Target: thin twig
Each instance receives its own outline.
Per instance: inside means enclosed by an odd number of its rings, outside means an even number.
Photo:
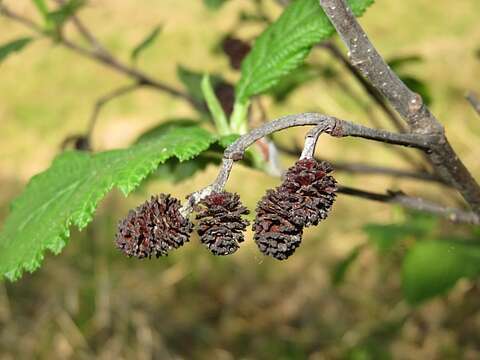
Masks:
[[[109,53],[103,50],[97,46],[92,50],[84,48],[61,35],[57,40],[58,43],[75,52],[84,57],[88,58],[104,65],[133,79],[137,82],[164,92],[172,96],[185,100],[197,109],[203,109],[204,105],[200,103],[189,95],[166,84],[157,80],[137,69],[124,64]],[[48,36],[38,24],[27,18],[10,10],[4,5],[0,3],[0,13],[8,18],[22,24],[31,30],[43,36]]]
[[[420,172],[398,169],[382,166],[373,165],[361,163],[356,163],[336,161],[327,160],[336,171],[369,175],[378,175],[391,176],[397,178],[404,178],[438,183],[449,186],[444,183],[442,179],[435,175],[427,172]],[[301,156],[302,150],[297,144],[293,149],[277,143],[276,148],[282,153],[297,157]],[[320,161],[325,159],[316,157],[316,159]]]
[[[91,142],[93,131],[100,113],[103,107],[109,102],[117,98],[133,91],[142,87],[143,83],[133,83],[135,84],[130,84],[116,89],[99,98],[95,104],[91,115],[87,132],[87,137],[88,141]]]
[[[81,20],[77,14],[73,14],[70,19],[80,35],[93,47],[96,51],[111,55],[108,51],[93,34],[84,24]],[[65,0],[56,0],[57,3],[61,4],[65,4]]]
[[[453,149],[445,136],[443,127],[425,105],[420,95],[413,92],[406,86],[390,68],[374,47],[344,0],[319,0],[324,11],[334,26],[349,50],[349,55],[352,65],[358,69],[366,80],[379,91],[405,120],[413,133],[424,134],[440,135],[439,141],[431,147],[428,156],[438,175],[457,189],[475,213],[480,214],[480,187]]]
[[[421,198],[408,196],[401,192],[388,192],[385,194],[375,193],[344,186],[338,186],[338,192],[344,194],[384,203],[395,204],[401,205],[403,207],[411,209],[430,213],[441,216],[453,222],[464,223],[478,225],[480,224],[480,218],[476,213],[442,206],[438,204]]]
[[[480,100],[476,93],[472,91],[469,91],[466,96],[466,98],[469,102],[478,115],[480,115]]]

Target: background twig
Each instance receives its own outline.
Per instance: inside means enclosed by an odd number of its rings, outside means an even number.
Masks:
[[[478,115],[480,115],[480,100],[476,93],[475,93],[472,91],[471,91],[467,93],[466,98],[469,102]]]

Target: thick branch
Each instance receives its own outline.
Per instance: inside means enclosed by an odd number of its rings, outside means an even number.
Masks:
[[[344,194],[384,203],[397,204],[406,208],[430,213],[444,217],[453,222],[464,223],[478,225],[480,224],[480,217],[475,213],[447,207],[431,202],[421,198],[408,196],[400,192],[388,192],[384,194],[375,193],[339,185],[338,192]]]
[[[394,111],[389,107],[384,99],[381,95],[361,74],[347,59],[333,42],[325,42],[318,45],[320,47],[327,49],[334,58],[342,63],[346,69],[350,72],[362,87],[366,93],[383,112],[387,118],[391,121],[397,130],[401,132],[406,132],[407,130],[402,121]],[[396,147],[388,147],[393,151],[397,152],[403,159],[420,171],[425,171],[427,168],[416,159],[403,149]],[[359,103],[362,103],[347,86],[336,79],[337,83],[341,86],[343,91],[346,92]],[[374,114],[371,110],[369,105],[364,105],[365,110],[370,116],[373,126],[380,127],[374,116]]]
[[[319,0],[320,4],[348,48],[351,62],[361,73],[390,103],[407,122],[414,133],[421,134],[432,134],[440,135],[439,141],[428,152],[429,158],[437,173],[447,182],[456,188],[476,213],[480,215],[480,187],[449,144],[445,136],[443,127],[427,108],[419,95],[410,90],[389,67],[374,47],[350,10],[344,0]]]

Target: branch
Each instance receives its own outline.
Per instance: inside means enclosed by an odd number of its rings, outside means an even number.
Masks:
[[[457,189],[475,213],[480,214],[480,187],[450,145],[444,134],[444,128],[428,109],[419,95],[411,91],[396,75],[389,67],[374,47],[350,10],[344,0],[319,0],[320,4],[348,48],[351,63],[390,103],[401,116],[405,119],[413,133],[439,135],[439,141],[431,147],[427,154],[438,175],[445,181]]]
[[[232,169],[234,162],[242,159],[247,148],[258,140],[275,132],[283,130],[291,127],[311,125],[316,127],[307,133],[302,157],[307,157],[313,154],[317,139],[320,134],[325,133],[335,137],[344,137],[348,136],[357,137],[393,144],[414,147],[421,149],[428,152],[430,146],[435,146],[438,140],[435,136],[416,134],[401,134],[369,128],[329,116],[313,113],[305,113],[296,115],[290,115],[274,120],[259,127],[242,136],[226,149],[221,167],[217,177],[212,184],[190,195],[187,203],[181,210],[184,215],[188,215],[199,201],[213,192],[219,192],[223,191]],[[340,186],[338,192],[371,200],[400,205],[407,208],[423,211],[442,216],[452,221],[473,224],[480,224],[480,216],[472,212],[467,212],[457,209],[447,207],[419,198],[407,196],[399,192],[389,192],[385,194],[381,194]]]
[[[480,114],[480,100],[477,95],[477,94],[472,91],[471,91],[467,93],[466,98],[470,103],[473,108],[477,113],[479,116]]]
[[[104,65],[133,79],[142,85],[151,87],[175,97],[185,100],[197,109],[203,109],[204,106],[187,94],[153,78],[139,70],[126,65],[114,57],[104,49],[83,24],[79,22],[83,36],[90,38],[90,43],[96,43],[93,50],[84,48],[62,36],[56,41],[60,44],[84,57]],[[0,14],[23,25],[33,31],[43,36],[48,36],[38,24],[27,18],[10,10],[4,5],[0,3]]]
[[[242,136],[226,149],[224,157],[238,160],[242,158],[245,151],[251,144],[264,137],[278,131],[293,127],[312,125],[322,125],[327,133],[336,137],[358,137],[385,143],[410,147],[428,151],[438,140],[438,136],[434,135],[392,133],[386,130],[374,129],[330,116],[314,113],[301,113],[303,114],[288,115],[269,122],[257,128]]]
[[[139,88],[144,84],[140,83],[133,83],[135,84],[130,84],[116,89],[99,98],[95,104],[91,115],[87,133],[87,139],[91,144],[91,140],[94,128],[100,113],[103,107],[109,102],[119,97],[129,93]]]
[[[392,204],[397,204],[406,208],[430,213],[441,216],[453,222],[471,224],[476,225],[480,225],[480,217],[476,213],[443,206],[426,200],[421,198],[408,196],[401,192],[393,192],[389,191],[385,194],[380,194],[343,186],[338,186],[338,192],[343,194],[362,198],[374,201]]]
[[[387,104],[379,92],[367,81],[363,77],[360,73],[347,59],[333,42],[323,42],[317,46],[328,50],[333,57],[342,63],[347,70],[352,74],[365,91],[370,97],[379,107],[383,112],[387,118],[389,118],[397,130],[401,132],[406,132],[407,130],[401,120]],[[420,163],[408,153],[402,149],[398,148],[389,148],[393,151],[396,151],[403,159],[420,171],[425,171],[426,169],[424,165]],[[341,86],[343,91],[347,93],[355,100],[359,103],[362,103],[346,84],[344,84],[336,79],[337,83]],[[363,105],[364,109],[370,116],[372,123],[375,127],[379,127],[378,123],[375,118],[373,113],[368,105]]]
[[[410,147],[417,148],[428,152],[430,147],[438,141],[437,137],[433,136],[418,134],[408,134],[394,133],[384,130],[374,129],[330,116],[314,113],[304,113],[295,115],[288,115],[269,122],[259,127],[252,130],[238,139],[225,150],[222,165],[216,179],[212,184],[201,190],[192,194],[189,198],[188,204],[182,209],[183,214],[189,213],[196,203],[212,192],[223,190],[231,172],[234,162],[242,159],[248,147],[260,139],[276,132],[292,127],[312,125],[318,126],[313,131],[307,134],[309,145],[316,143],[316,137],[323,132],[335,137],[358,137],[385,143]],[[311,145],[307,151],[313,152]]]
[[[372,175],[382,175],[391,176],[397,178],[407,178],[417,180],[432,182],[436,182],[445,185],[449,185],[444,183],[442,179],[435,175],[427,172],[418,172],[373,165],[360,163],[354,163],[333,161],[327,160],[336,171]],[[302,154],[302,149],[297,146],[293,148],[289,148],[280,144],[276,144],[277,149],[285,154],[298,157]],[[317,157],[316,160],[324,160]]]
[[[365,91],[380,108],[391,121],[397,130],[401,132],[406,132],[406,129],[400,118],[390,109],[385,101],[381,95],[361,74],[347,59],[333,42],[326,42],[318,45],[322,47],[329,51],[331,55],[341,62],[347,70],[351,73],[364,89]]]

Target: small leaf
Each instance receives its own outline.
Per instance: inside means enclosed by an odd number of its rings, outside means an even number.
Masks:
[[[138,58],[144,50],[148,49],[155,41],[160,33],[162,29],[161,25],[154,27],[154,29],[131,51],[131,58],[132,62],[136,62]]]
[[[47,20],[48,15],[49,11],[48,7],[45,1],[46,0],[32,0],[32,1],[44,20]]]
[[[4,61],[8,56],[15,52],[18,52],[25,48],[33,39],[29,37],[23,37],[25,38],[20,38],[7,43],[3,45],[0,45],[0,63]]]
[[[50,12],[46,15],[49,22],[54,24],[55,27],[60,27],[72,16],[82,7],[86,4],[86,0],[69,0],[58,9]]]
[[[346,257],[337,263],[333,269],[331,276],[331,281],[332,285],[337,286],[341,285],[345,279],[346,274],[349,269],[358,257],[360,255],[361,251],[364,247],[364,245],[359,245],[352,250]]]
[[[458,280],[462,278],[474,278],[480,274],[480,246],[477,244],[469,244],[458,241],[436,241],[430,240],[416,243],[406,256],[403,265],[402,276],[403,288],[406,299],[412,304],[418,304],[433,297],[444,294],[455,285]]]
[[[318,0],[297,0],[292,2],[284,11],[278,20],[269,26],[256,40],[252,50],[242,62],[242,76],[236,87],[236,101],[244,104],[250,97],[267,91],[283,77],[301,65],[313,46],[321,41],[326,39],[334,34],[334,28],[320,6]],[[374,0],[347,0],[354,14],[358,16],[362,14],[368,6],[372,4]]]
[[[109,151],[93,154],[75,151],[65,152],[56,158],[50,168],[32,178],[21,195],[12,203],[11,212],[5,221],[0,237],[0,273],[12,280],[18,279],[24,271],[32,272],[39,268],[44,257],[44,253],[47,249],[58,255],[67,242],[72,224],[81,229],[91,221],[98,202],[116,186],[126,195],[134,189],[161,164],[170,158],[175,157],[182,161],[190,160],[210,147],[218,138],[200,127],[183,127],[171,128],[161,136],[143,142],[126,149]]]

